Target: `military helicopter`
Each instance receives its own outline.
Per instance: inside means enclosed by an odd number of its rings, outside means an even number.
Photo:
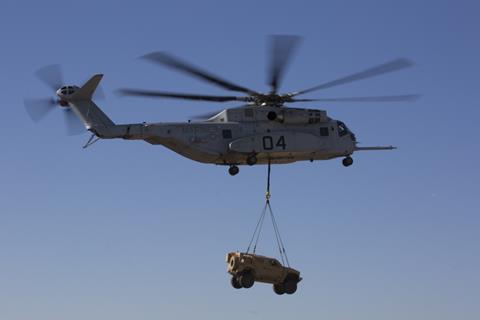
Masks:
[[[287,107],[285,104],[301,102],[329,102],[346,101],[375,102],[412,101],[419,97],[415,94],[388,96],[312,99],[297,99],[299,95],[385,74],[412,66],[413,62],[404,58],[397,59],[354,74],[331,81],[307,89],[281,94],[277,92],[288,64],[300,41],[300,37],[280,35],[270,37],[270,49],[271,59],[269,67],[268,83],[271,88],[269,93],[261,93],[223,79],[164,52],[154,52],[143,56],[144,60],[171,68],[231,91],[244,93],[242,96],[218,96],[135,89],[119,89],[118,94],[125,96],[183,99],[188,100],[218,102],[240,101],[246,104],[239,107],[230,108],[207,116],[202,120],[177,123],[154,123],[116,124],[92,101],[92,97],[103,75],[97,73],[81,87],[63,84],[61,72],[58,66],[49,66],[38,71],[36,75],[56,92],[57,99],[25,100],[26,109],[34,120],[39,120],[54,107],[58,105],[67,109],[68,128],[74,126],[71,114],[76,116],[84,126],[92,135],[83,148],[87,147],[100,139],[111,139],[142,140],[155,145],[162,145],[190,159],[200,162],[229,166],[228,173],[233,176],[239,173],[239,165],[274,164],[282,164],[305,160],[311,161],[343,158],[342,163],[346,168],[353,164],[352,154],[357,151],[374,150],[393,150],[393,146],[359,147],[354,133],[341,121],[330,118],[324,110],[308,109]]]

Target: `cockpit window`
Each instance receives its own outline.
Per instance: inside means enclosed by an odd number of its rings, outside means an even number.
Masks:
[[[341,137],[345,136],[348,132],[348,129],[344,123],[340,121],[337,121],[339,136]]]

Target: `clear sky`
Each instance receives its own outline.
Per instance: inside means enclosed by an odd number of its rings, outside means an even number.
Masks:
[[[478,319],[480,315],[479,150],[478,131],[479,107],[480,6],[477,1],[40,1],[0,1],[0,94],[3,114],[0,135],[0,320],[162,319],[365,319]],[[265,39],[268,34],[298,34],[305,38],[281,86],[286,91],[305,88],[402,56],[416,61],[416,68],[322,91],[307,97],[324,97],[421,93],[424,97],[413,103],[321,103],[307,106],[327,110],[331,117],[345,121],[364,145],[398,145],[398,151],[354,154],[354,166],[345,169],[338,160],[311,163],[307,162],[273,167],[272,202],[292,265],[300,270],[304,277],[295,296],[276,296],[268,285],[259,284],[248,290],[231,289],[223,256],[229,251],[245,249],[263,205],[266,166],[242,167],[239,175],[231,178],[224,167],[195,163],[162,147],[136,141],[102,141],[83,151],[82,147],[89,135],[65,136],[60,109],[38,124],[32,124],[23,107],[23,98],[48,96],[50,91],[32,75],[37,68],[52,63],[62,63],[67,81],[79,85],[94,73],[105,73],[103,84],[108,100],[98,103],[115,122],[183,121],[194,115],[236,104],[119,98],[112,93],[121,86],[210,94],[225,94],[222,90],[164,68],[153,66],[135,58],[155,50],[166,50],[226,78],[258,90],[265,90]],[[272,230],[267,227],[259,252],[275,256]]]

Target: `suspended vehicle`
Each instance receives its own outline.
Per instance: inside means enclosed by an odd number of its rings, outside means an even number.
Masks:
[[[302,279],[299,271],[281,264],[277,259],[251,253],[231,252],[226,255],[227,268],[227,272],[232,275],[231,284],[235,289],[246,288],[250,288],[257,282],[269,283],[273,285],[274,292],[280,295],[285,294],[291,294],[295,293],[297,289],[297,285]]]

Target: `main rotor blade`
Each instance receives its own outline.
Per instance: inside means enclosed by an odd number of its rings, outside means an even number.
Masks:
[[[49,65],[42,68],[36,71],[35,74],[37,77],[54,91],[58,90],[64,83],[63,80],[63,74],[61,66],[57,64],[53,64],[55,65]]]
[[[293,99],[287,102],[313,102],[317,101],[324,102],[394,102],[413,101],[417,100],[420,96],[419,94],[407,94],[405,95],[379,96],[361,97],[330,98],[310,99]]]
[[[407,68],[413,66],[413,62],[405,58],[400,58],[381,65],[370,68],[361,72],[357,73],[344,77],[316,86],[303,90],[292,93],[292,96],[303,94],[314,91],[328,88],[352,82],[373,77]]]
[[[154,91],[143,90],[131,89],[120,89],[117,91],[120,95],[137,96],[156,98],[169,98],[180,99],[193,100],[208,101],[217,102],[240,101],[248,101],[252,98],[248,97],[224,96],[214,96],[202,95],[179,93],[168,92]]]
[[[272,92],[276,93],[288,65],[300,42],[301,38],[302,37],[290,35],[275,35],[270,37],[270,48],[269,52],[270,58],[270,63],[268,73],[268,83],[272,88]]]
[[[173,69],[175,69],[204,80],[231,91],[235,91],[247,93],[251,95],[259,94],[256,91],[234,84],[231,82],[220,78],[214,75],[202,70],[175,57],[164,52],[153,52],[141,57],[143,58],[164,65]]]
[[[67,135],[71,136],[72,135],[77,135],[82,133],[86,130],[85,128],[78,118],[70,108],[63,110],[63,112],[65,121],[66,131]]]
[[[56,104],[56,100],[52,98],[41,98],[39,99],[25,99],[24,104],[25,108],[31,119],[35,122],[37,122],[44,118],[48,113],[54,109]]]

